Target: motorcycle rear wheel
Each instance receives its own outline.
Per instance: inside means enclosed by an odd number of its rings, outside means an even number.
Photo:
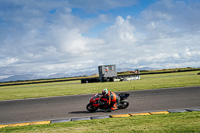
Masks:
[[[96,107],[91,104],[93,103],[89,103],[88,105],[87,103],[86,109],[90,112],[94,112],[99,108],[96,108]]]

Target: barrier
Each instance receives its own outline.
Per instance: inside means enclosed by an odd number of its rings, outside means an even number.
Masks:
[[[58,123],[63,122],[67,122],[71,121],[71,118],[67,119],[64,119],[52,120],[51,123]]]
[[[94,116],[90,118],[92,119],[101,119],[110,118],[109,114],[108,116]]]
[[[187,112],[187,110],[183,109],[175,109],[171,110],[166,110],[171,113],[176,113]]]
[[[91,118],[89,117],[82,117],[78,118],[72,118],[71,121],[75,121],[84,120],[91,120]]]

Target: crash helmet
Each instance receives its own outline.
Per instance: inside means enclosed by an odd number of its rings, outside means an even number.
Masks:
[[[108,94],[108,90],[106,88],[102,90],[102,93],[103,95],[107,95]]]

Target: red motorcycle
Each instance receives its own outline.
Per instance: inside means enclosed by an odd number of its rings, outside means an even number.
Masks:
[[[91,103],[87,104],[86,109],[90,112],[94,112],[98,110],[99,109],[109,109],[109,107],[107,103],[108,103],[108,100],[107,99],[103,97],[101,93],[97,93],[95,94],[94,94],[90,100],[90,102]],[[118,96],[117,108],[120,109],[124,109],[128,107],[129,105],[129,101],[127,99],[129,95],[128,93],[120,93]]]

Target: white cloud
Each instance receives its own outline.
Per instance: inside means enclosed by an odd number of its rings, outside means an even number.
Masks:
[[[80,1],[72,0],[68,0],[69,3],[72,7],[79,8],[83,9],[89,12],[97,12],[99,10],[106,10],[113,9],[119,7],[127,7],[133,5],[137,3],[137,0],[123,0],[123,2],[120,0],[108,0],[110,1],[106,0],[97,1],[91,0],[78,0]]]
[[[100,39],[95,39],[82,36],[82,35],[79,30],[79,29],[74,28],[76,29],[62,29],[62,31],[56,31],[57,30],[56,28],[54,33],[57,33],[59,36],[56,43],[57,43],[59,47],[61,52],[69,54],[73,56],[75,55],[77,57],[84,56],[82,55],[89,56],[85,54],[92,52],[93,47],[100,44],[104,43],[104,41]]]
[[[19,59],[17,58],[11,58],[7,57],[7,58],[0,59],[0,67],[8,66],[13,64],[17,62]]]
[[[130,24],[129,19],[130,21],[130,16],[126,16],[128,17],[125,19],[120,16],[119,15],[116,19],[115,24],[107,28],[102,34],[102,39],[105,40],[106,40],[107,45],[111,45],[111,47],[108,46],[109,49],[112,49],[112,46],[114,49],[123,47],[127,47],[127,45],[132,45],[132,47],[137,40],[137,37],[135,33],[135,28],[134,26]]]

